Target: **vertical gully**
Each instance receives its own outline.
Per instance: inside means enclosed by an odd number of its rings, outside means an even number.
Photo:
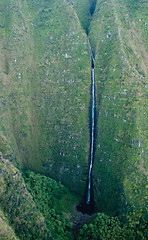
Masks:
[[[90,145],[89,164],[88,175],[87,179],[87,183],[84,195],[82,200],[78,206],[77,207],[77,208],[80,212],[85,213],[92,214],[94,211],[94,206],[93,187],[93,183],[92,174],[94,158],[95,144],[95,138],[96,132],[95,134],[96,122],[96,110],[95,91],[95,75],[94,68],[95,60],[94,56],[89,39],[88,37],[89,49],[90,47],[91,61],[91,93],[90,112],[90,116],[89,120],[90,124]],[[90,5],[89,10],[90,16],[91,14],[91,20],[95,11],[97,0],[89,0]],[[88,25],[85,29],[87,36],[89,35],[89,27]]]
[[[93,189],[92,174],[94,158],[95,140],[95,129],[96,125],[95,120],[96,112],[95,114],[96,109],[95,92],[95,79],[94,68],[94,64],[95,62],[94,57],[90,43],[89,38],[88,40],[91,56],[91,95],[90,112],[90,116],[89,120],[90,124],[90,147],[89,164],[89,168],[88,172],[87,183],[83,199],[77,207],[77,208],[80,212],[85,213],[92,214],[94,211],[94,206]]]
[[[92,172],[94,156],[94,146],[95,128],[95,84],[94,67],[94,58],[90,43],[89,39],[88,39],[91,55],[91,62],[92,60],[91,69],[91,116],[90,123],[91,121],[90,134],[90,160],[89,164],[88,181],[87,196],[87,200],[86,202],[89,206],[91,198],[91,194],[92,190],[91,191],[92,183]]]

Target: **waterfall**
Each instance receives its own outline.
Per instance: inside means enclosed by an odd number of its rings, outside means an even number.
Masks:
[[[94,58],[90,43],[90,42],[88,39],[91,55],[92,67],[91,72],[92,76],[91,77],[91,100],[91,128],[90,145],[90,161],[89,166],[88,181],[87,198],[87,204],[90,204],[91,194],[91,186],[92,172],[94,156],[94,144],[95,128],[95,83],[94,66]]]

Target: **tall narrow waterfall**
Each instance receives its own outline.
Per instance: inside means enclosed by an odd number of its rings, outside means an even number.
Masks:
[[[85,213],[92,214],[94,211],[94,206],[93,191],[92,174],[94,157],[95,141],[95,129],[96,125],[95,118],[95,110],[96,106],[95,99],[95,81],[94,64],[95,62],[92,50],[89,39],[88,38],[89,48],[90,46],[91,60],[91,100],[90,117],[89,122],[90,120],[90,148],[89,163],[88,176],[87,180],[87,184],[84,195],[83,199],[77,207],[77,209],[83,213]]]
[[[91,196],[92,178],[92,172],[94,156],[94,146],[95,128],[95,83],[94,66],[94,58],[90,43],[90,42],[88,39],[91,55],[92,66],[91,73],[92,73],[91,76],[91,120],[90,118],[91,122],[90,133],[91,134],[90,139],[90,160],[89,164],[88,181],[87,198],[86,204],[90,204]]]

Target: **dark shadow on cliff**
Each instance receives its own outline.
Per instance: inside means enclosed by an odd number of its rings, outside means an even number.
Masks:
[[[88,172],[88,176],[84,193],[84,195],[81,202],[80,203],[77,207],[78,210],[83,213],[92,214],[98,210],[95,207],[94,197],[93,182],[93,174],[91,174],[91,187],[90,198],[90,202],[88,205],[87,202],[88,190],[88,186],[89,180],[88,182],[89,174],[89,169],[91,161],[91,144],[92,138],[91,140],[92,132],[92,100],[92,96],[90,100],[89,115],[89,125],[90,143],[90,150],[89,157]],[[96,144],[97,130],[96,132],[97,125],[96,108],[96,106],[95,105],[94,112],[94,137],[93,158],[93,163],[91,164],[94,164],[94,158],[95,154]],[[93,70],[94,68],[94,59],[92,59],[91,66]],[[92,93],[92,83],[91,85],[90,94]],[[92,173],[93,171],[93,165],[92,167]],[[95,97],[95,101],[96,103],[96,99]]]
[[[87,200],[88,184],[88,180],[87,178],[87,183],[85,189],[84,194],[82,199],[77,207],[77,210],[83,213],[83,214],[87,214],[91,215],[97,211],[97,209],[95,207],[94,197],[93,186],[93,181],[91,177],[91,184],[92,188],[91,186],[90,202],[91,203],[87,204]]]
[[[90,0],[90,9],[89,9],[91,16],[93,15],[96,7],[97,0]]]

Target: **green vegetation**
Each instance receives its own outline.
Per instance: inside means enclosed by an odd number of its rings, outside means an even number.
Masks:
[[[73,239],[74,231],[70,218],[74,215],[73,206],[78,202],[77,193],[80,200],[83,195],[87,177],[89,153],[89,119],[91,72],[91,61],[88,40],[88,36],[95,56],[96,106],[97,117],[96,146],[93,173],[94,195],[97,209],[100,213],[93,217],[80,229],[77,238],[82,239],[146,239],[147,203],[148,198],[147,191],[148,162],[147,157],[147,105],[147,68],[148,51],[147,38],[147,2],[143,0],[91,0],[0,0],[0,40],[1,46],[0,57],[1,61],[0,68],[0,123],[0,155],[4,156],[0,160],[0,239],[50,239],[50,235],[56,240]],[[23,172],[24,182],[20,170]]]
[[[31,196],[27,190],[23,179],[19,170],[12,165],[8,160],[1,159],[0,164],[0,212],[1,230],[0,235],[0,239],[13,239],[17,239],[16,235],[21,239],[48,239],[49,234],[49,230],[47,229],[45,221],[43,216],[37,209],[35,205]]]
[[[77,14],[81,24],[83,28],[86,32],[88,35],[89,30],[89,26],[92,19],[92,16],[95,10],[97,0],[80,0],[82,1],[77,0],[73,1],[71,0],[67,0],[67,2],[69,2],[75,10]]]
[[[9,240],[13,239],[14,240],[18,240],[18,237],[17,239],[16,235],[11,227],[9,226],[8,221],[5,217],[2,211],[0,209],[0,239],[3,240]]]
[[[50,178],[43,175],[32,173],[34,172],[28,171],[26,173],[25,171],[26,186],[29,191],[33,197],[33,199],[36,205],[45,218],[46,223],[49,227],[51,231],[51,234],[54,239],[60,240],[64,239],[66,240],[73,239],[73,224],[70,220],[70,219],[74,213],[72,210],[74,204],[78,203],[78,200],[74,194],[70,193],[68,189],[65,187],[59,182],[58,183],[54,180]]]
[[[122,215],[126,212],[130,212],[134,219],[139,218],[147,212],[147,160],[146,162],[147,134],[146,111],[147,106],[146,89],[147,63],[146,61],[147,55],[144,37],[146,38],[146,34],[141,28],[141,24],[137,18],[138,9],[131,12],[128,8],[125,1],[113,1],[97,1],[96,9],[90,25],[89,37],[95,54],[96,101],[97,103],[96,109],[98,122],[97,121],[98,129],[96,143],[96,148],[94,164],[94,177],[95,197],[99,210],[110,215]],[[139,12],[139,18],[145,19],[145,11]],[[144,23],[146,20],[143,21],[143,28],[147,27]],[[133,7],[136,5],[133,2]]]
[[[74,233],[73,224],[70,220],[75,213],[72,211],[73,205],[77,203],[78,200],[76,196],[69,192],[69,190],[60,183],[50,178],[40,174],[36,174],[29,170],[24,173],[25,183],[22,178],[21,173],[6,160],[2,159],[0,166],[0,185],[1,183],[0,194],[0,236],[0,240],[7,239],[48,239],[52,238],[58,240],[73,239]],[[109,239],[120,239],[124,240],[133,239],[140,239],[145,240],[147,235],[146,225],[147,226],[146,218],[142,220],[142,218],[138,221],[126,216],[126,220],[120,222],[117,217],[110,217],[102,213],[99,213],[95,216],[90,218],[88,222],[83,225],[77,233],[77,237],[75,236],[77,240],[86,239],[102,240]]]
[[[90,9],[91,5],[91,0],[80,0],[82,1],[77,0],[73,2],[72,0],[66,0],[71,3],[71,4],[75,10],[77,14],[82,26],[84,30],[88,33],[89,26],[91,19]]]
[[[28,168],[41,173],[48,174],[49,176],[61,181],[70,188],[76,192],[82,192],[85,182],[86,176],[85,172],[87,167],[89,147],[89,129],[88,122],[90,94],[89,95],[91,74],[90,67],[90,58],[87,37],[74,10],[71,5],[62,0],[47,1],[43,0],[37,1],[28,0],[23,1],[19,0],[5,1],[2,0],[0,4],[2,11],[0,16],[1,28],[1,32],[0,39],[2,47],[0,57],[2,60],[0,77],[1,81],[0,95],[1,113],[0,117],[1,125],[0,130],[1,134],[6,140],[11,149],[16,163],[19,168]]]
[[[23,175],[25,179],[25,183],[19,170],[12,165],[9,161],[2,158],[0,164],[0,223],[0,239],[18,239],[50,239],[50,235],[54,239],[58,240],[62,239],[64,240],[73,239],[73,224],[70,220],[73,215],[75,214],[73,210],[73,206],[77,204],[79,199],[65,187],[59,182],[58,183],[50,178],[43,175],[37,174],[28,170]]]
[[[78,240],[85,239],[85,240],[89,239],[98,240],[120,240],[118,239],[125,240],[130,240],[141,239],[146,240],[147,238],[147,234],[146,223],[140,225],[139,223],[130,221],[131,222],[126,223],[126,225],[122,225],[118,218],[116,217],[110,217],[104,214],[98,213],[96,217],[88,224],[84,224],[83,228],[80,231],[79,235]]]

